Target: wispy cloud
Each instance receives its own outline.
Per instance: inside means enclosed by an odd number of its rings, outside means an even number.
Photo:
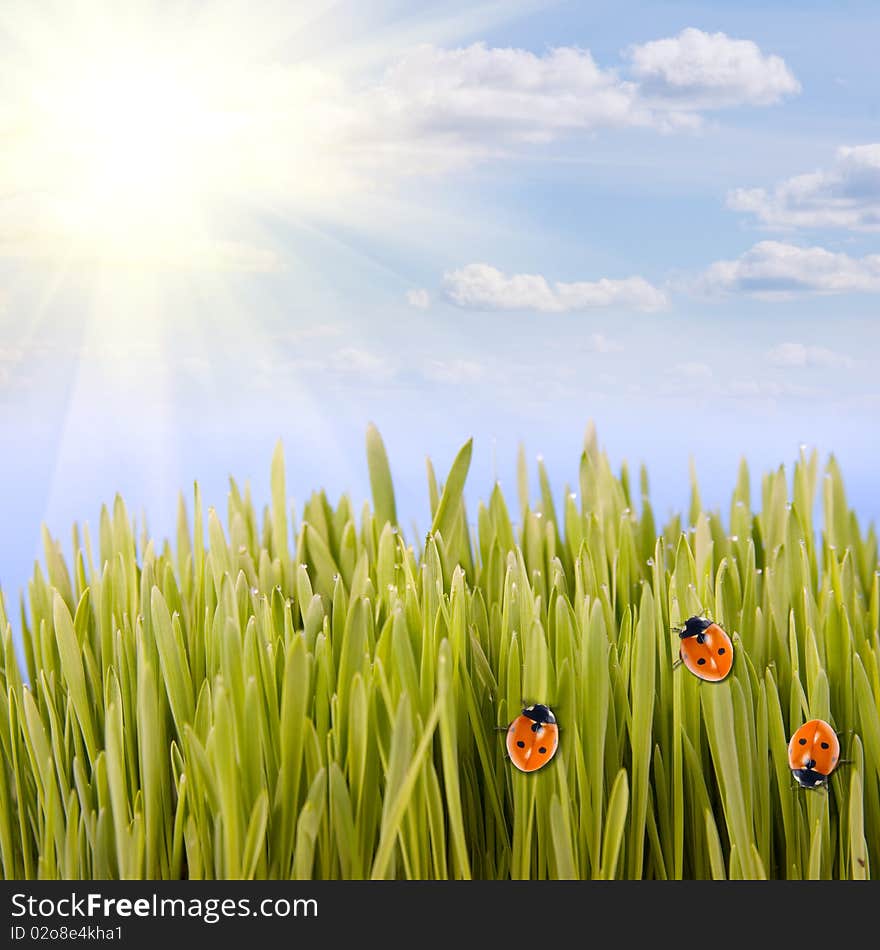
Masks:
[[[784,299],[800,294],[815,294],[826,295],[858,292],[867,293],[880,293],[880,254],[856,258],[819,247],[801,247],[793,244],[773,241],[763,241],[755,245],[738,259],[714,262],[693,286],[697,291],[713,295],[744,294],[770,299]]]
[[[406,298],[409,305],[417,309],[426,309],[430,308],[431,302],[431,298],[427,289],[415,289],[407,291]]]
[[[327,360],[327,366],[330,371],[343,376],[352,376],[378,383],[390,381],[396,375],[397,369],[390,359],[365,349],[354,347],[345,347],[330,354]]]
[[[439,383],[457,385],[479,382],[486,376],[487,368],[482,364],[473,360],[459,359],[450,359],[446,360],[431,360],[426,362],[423,367],[423,375],[429,380]]]
[[[25,349],[19,346],[0,345],[0,392],[8,394],[15,389],[20,389],[26,382],[28,378],[24,371],[25,361]]]
[[[697,361],[685,361],[675,365],[669,370],[669,374],[677,379],[683,379],[692,382],[696,381],[701,383],[706,380],[712,377],[713,371],[708,363]]]
[[[0,364],[11,364],[19,362],[23,357],[23,350],[19,347],[4,346],[0,344]]]
[[[735,378],[718,386],[718,395],[747,400],[753,399],[758,400],[766,399],[773,400],[788,397],[797,399],[813,397],[825,392],[821,387],[793,383],[785,380],[771,380],[760,378]]]
[[[789,368],[809,368],[840,369],[853,368],[857,362],[851,357],[828,348],[796,342],[783,342],[770,349],[767,354],[768,361],[774,366]]]
[[[585,340],[584,347],[587,351],[602,354],[608,354],[612,353],[623,352],[624,347],[619,341],[609,338],[601,333],[592,333]]]
[[[616,279],[603,278],[595,281],[565,282],[550,282],[541,274],[519,274],[507,275],[487,263],[472,263],[460,269],[447,272],[444,276],[444,286],[447,297],[453,304],[464,309],[551,312],[573,312],[615,307],[646,311],[662,310],[668,303],[665,293],[639,276]]]
[[[832,167],[798,175],[783,181],[770,190],[762,188],[739,188],[728,193],[727,205],[734,210],[754,214],[762,224],[775,229],[812,228],[842,228],[860,231],[880,231],[880,142],[858,146],[838,148]]]
[[[273,339],[282,344],[292,344],[296,345],[340,337],[343,333],[343,327],[336,323],[315,323],[297,326],[276,334]]]
[[[827,389],[815,384],[808,384],[783,377],[731,375],[728,371],[720,371],[705,361],[685,361],[670,368],[665,375],[665,379],[657,389],[658,394],[666,398],[692,400],[698,392],[702,400],[731,404],[772,405],[782,400],[805,400],[821,395],[827,395]]]

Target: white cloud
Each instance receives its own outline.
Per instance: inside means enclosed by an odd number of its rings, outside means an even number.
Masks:
[[[19,347],[4,346],[0,344],[0,364],[6,363],[11,364],[15,364],[21,361],[23,357],[23,350]]]
[[[354,127],[359,135],[398,145],[387,154],[401,158],[408,148],[432,151],[439,166],[490,155],[511,144],[554,141],[564,135],[604,128],[651,127],[663,130],[700,125],[702,111],[741,105],[770,105],[800,90],[799,84],[781,57],[764,54],[755,43],[689,28],[676,36],[630,47],[618,68],[599,66],[588,49],[574,46],[555,47],[540,55],[524,48],[492,48],[481,42],[460,48],[445,49],[426,44],[419,45],[388,69],[376,87],[363,90]]]
[[[593,333],[586,339],[586,349],[590,352],[605,354],[616,352],[621,352],[625,349],[618,341],[611,339],[600,333]]]
[[[735,210],[754,214],[764,224],[772,228],[807,228],[826,227],[870,231],[880,230],[880,142],[858,146],[838,148],[832,168],[795,176],[782,182],[769,191],[762,188],[736,189],[728,195],[727,205]]]
[[[768,399],[773,400],[786,397],[803,398],[814,396],[822,392],[815,387],[799,385],[783,381],[741,378],[732,380],[719,387],[717,395],[743,399]]]
[[[417,309],[428,309],[431,304],[431,300],[429,292],[425,289],[413,289],[406,292],[406,298],[409,305]]]
[[[679,363],[672,367],[670,374],[678,379],[703,382],[713,376],[712,368],[706,363],[697,361],[688,361]]]
[[[545,141],[565,130],[648,124],[648,113],[637,114],[637,89],[635,84],[621,80],[614,71],[599,68],[589,51],[573,47],[558,47],[541,55],[519,48],[491,48],[482,42],[463,48],[445,49],[423,44],[414,49],[387,71],[381,84],[373,92],[373,100],[385,117],[404,127],[449,142],[460,139],[491,141]]]
[[[855,360],[846,355],[827,348],[795,342],[783,342],[772,348],[767,355],[768,361],[774,365],[782,367],[823,368],[837,369],[852,368],[855,364]]]
[[[10,391],[20,389],[29,383],[29,379],[23,371],[25,360],[25,352],[23,348],[18,346],[0,345],[0,391]],[[30,352],[38,352],[35,348],[29,347]]]
[[[815,386],[799,384],[786,379],[773,379],[763,375],[759,377],[738,377],[712,367],[709,363],[700,361],[687,361],[675,365],[667,371],[665,379],[658,390],[661,396],[692,400],[697,392],[703,400],[725,401],[734,404],[774,405],[778,399],[806,399],[822,394],[823,390]]]
[[[346,376],[354,376],[374,382],[388,382],[396,373],[395,368],[387,358],[379,356],[369,351],[353,347],[345,347],[330,354],[327,363],[327,368],[331,371]]]
[[[622,279],[606,279],[570,283],[556,282],[551,285],[541,274],[516,274],[509,276],[492,266],[484,263],[474,263],[444,274],[444,286],[449,300],[459,307],[478,310],[528,310],[542,312],[569,312],[611,307],[650,311],[662,310],[667,304],[666,294],[638,275]]]
[[[340,324],[322,323],[296,326],[276,335],[272,338],[280,344],[297,345],[312,343],[324,339],[337,338],[343,334],[343,328]]]
[[[485,369],[481,364],[474,361],[461,359],[453,359],[451,360],[432,360],[424,364],[423,371],[425,377],[432,381],[447,384],[463,384],[477,382],[485,376]]]
[[[752,41],[732,38],[721,32],[710,34],[694,28],[686,28],[676,37],[660,39],[631,47],[628,51],[634,76],[641,82],[641,93],[646,100],[656,99],[669,105],[679,102],[686,110],[708,110],[743,105],[770,105],[800,91],[801,86],[780,56],[766,54]]]
[[[22,92],[0,101],[0,192],[8,195],[0,225],[0,258],[63,258],[74,265],[104,263],[173,270],[266,272],[280,267],[272,247],[253,246],[241,225],[271,209],[281,215],[348,207],[341,194],[393,188],[399,177],[444,172],[535,145],[588,134],[600,129],[645,128],[668,130],[699,125],[703,111],[736,104],[770,104],[798,87],[781,59],[765,54],[753,43],[694,30],[632,48],[624,58],[601,65],[587,49],[570,44],[541,52],[476,43],[452,49],[422,44],[407,51],[379,45],[372,54],[388,68],[369,76],[353,71],[361,63],[332,56],[318,67],[293,56],[287,61],[270,53],[285,24],[248,18],[247,29],[231,29],[231,20],[146,16],[133,33],[124,14],[107,14],[98,35],[91,18],[39,15],[31,29],[56,37],[38,63],[26,55],[26,41],[0,37],[0,58]],[[122,63],[157,80],[132,94],[124,82],[116,93],[146,107],[104,112]],[[154,163],[137,145],[142,141],[160,155]]]
[[[832,252],[820,247],[803,247],[775,241],[764,241],[758,243],[736,260],[719,261],[713,264],[694,285],[696,290],[717,295],[741,293],[772,299],[786,298],[798,294],[835,294],[855,292],[880,293],[880,254],[857,258],[841,253]]]

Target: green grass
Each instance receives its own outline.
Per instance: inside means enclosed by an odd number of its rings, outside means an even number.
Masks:
[[[431,531],[408,542],[399,526],[388,460],[379,433],[370,428],[366,446],[373,500],[358,516],[345,496],[334,508],[322,492],[311,495],[298,517],[289,510],[281,448],[272,459],[270,506],[258,515],[248,491],[231,482],[225,525],[195,490],[191,524],[182,500],[175,544],[139,537],[121,498],[101,514],[98,535],[73,527],[73,560],[66,564],[60,543],[44,531],[45,565],[36,565],[18,620],[25,670],[17,662],[12,620],[1,601],[0,862],[4,878],[868,878],[880,869],[880,592],[876,535],[860,529],[833,458],[820,476],[817,455],[801,456],[788,483],[784,469],[769,473],[753,491],[743,463],[727,513],[704,511],[694,479],[689,514],[656,527],[644,470],[636,486],[626,468],[615,475],[590,429],[580,461],[578,492],[554,499],[540,461],[535,502],[522,452],[518,503],[512,512],[497,485],[470,519],[462,502],[472,445],[462,447],[442,485],[428,462]],[[510,766],[499,729],[517,714],[523,699],[550,703],[562,727],[559,751],[547,768],[527,776]],[[735,636],[734,672],[721,684],[702,683],[674,662],[679,646],[671,625],[705,612]],[[811,716],[827,719],[841,732],[844,757],[826,792],[795,788],[787,763],[788,736]],[[823,507],[821,535],[812,524],[817,490]]]

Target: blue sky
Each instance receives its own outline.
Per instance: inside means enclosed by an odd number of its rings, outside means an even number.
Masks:
[[[38,554],[41,521],[66,540],[73,520],[91,522],[118,490],[159,535],[171,529],[178,493],[198,478],[208,500],[223,511],[229,474],[265,501],[271,447],[284,439],[291,499],[299,505],[315,487],[367,497],[364,427],[375,420],[386,439],[405,520],[426,524],[425,455],[444,472],[459,444],[475,436],[470,498],[486,497],[496,476],[513,493],[517,444],[544,456],[557,488],[575,482],[583,429],[592,418],[614,462],[647,463],[659,514],[686,504],[688,460],[694,456],[705,501],[725,510],[741,455],[760,473],[793,461],[803,443],[840,458],[853,506],[867,519],[876,519],[880,397],[877,312],[880,295],[880,178],[876,54],[880,10],[872,3],[574,3],[315,3],[297,5],[128,3],[67,5],[7,3],[0,17],[0,139],[7,143],[0,167],[0,583],[8,597],[18,595]]]

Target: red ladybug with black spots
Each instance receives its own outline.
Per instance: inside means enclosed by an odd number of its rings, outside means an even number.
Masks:
[[[788,751],[790,768],[799,785],[806,788],[816,788],[827,784],[831,774],[839,763],[840,747],[838,736],[828,723],[820,719],[814,719],[805,723],[795,732],[790,741]]]
[[[716,682],[723,680],[731,671],[733,659],[733,647],[730,637],[718,624],[703,617],[693,616],[686,621],[683,628],[678,630],[680,641],[680,661],[695,675],[702,680]]]
[[[511,722],[507,729],[506,744],[510,759],[519,770],[525,772],[534,772],[546,765],[553,757],[557,749],[559,736],[557,721],[553,713],[545,704],[534,704],[524,708],[519,716]]]

